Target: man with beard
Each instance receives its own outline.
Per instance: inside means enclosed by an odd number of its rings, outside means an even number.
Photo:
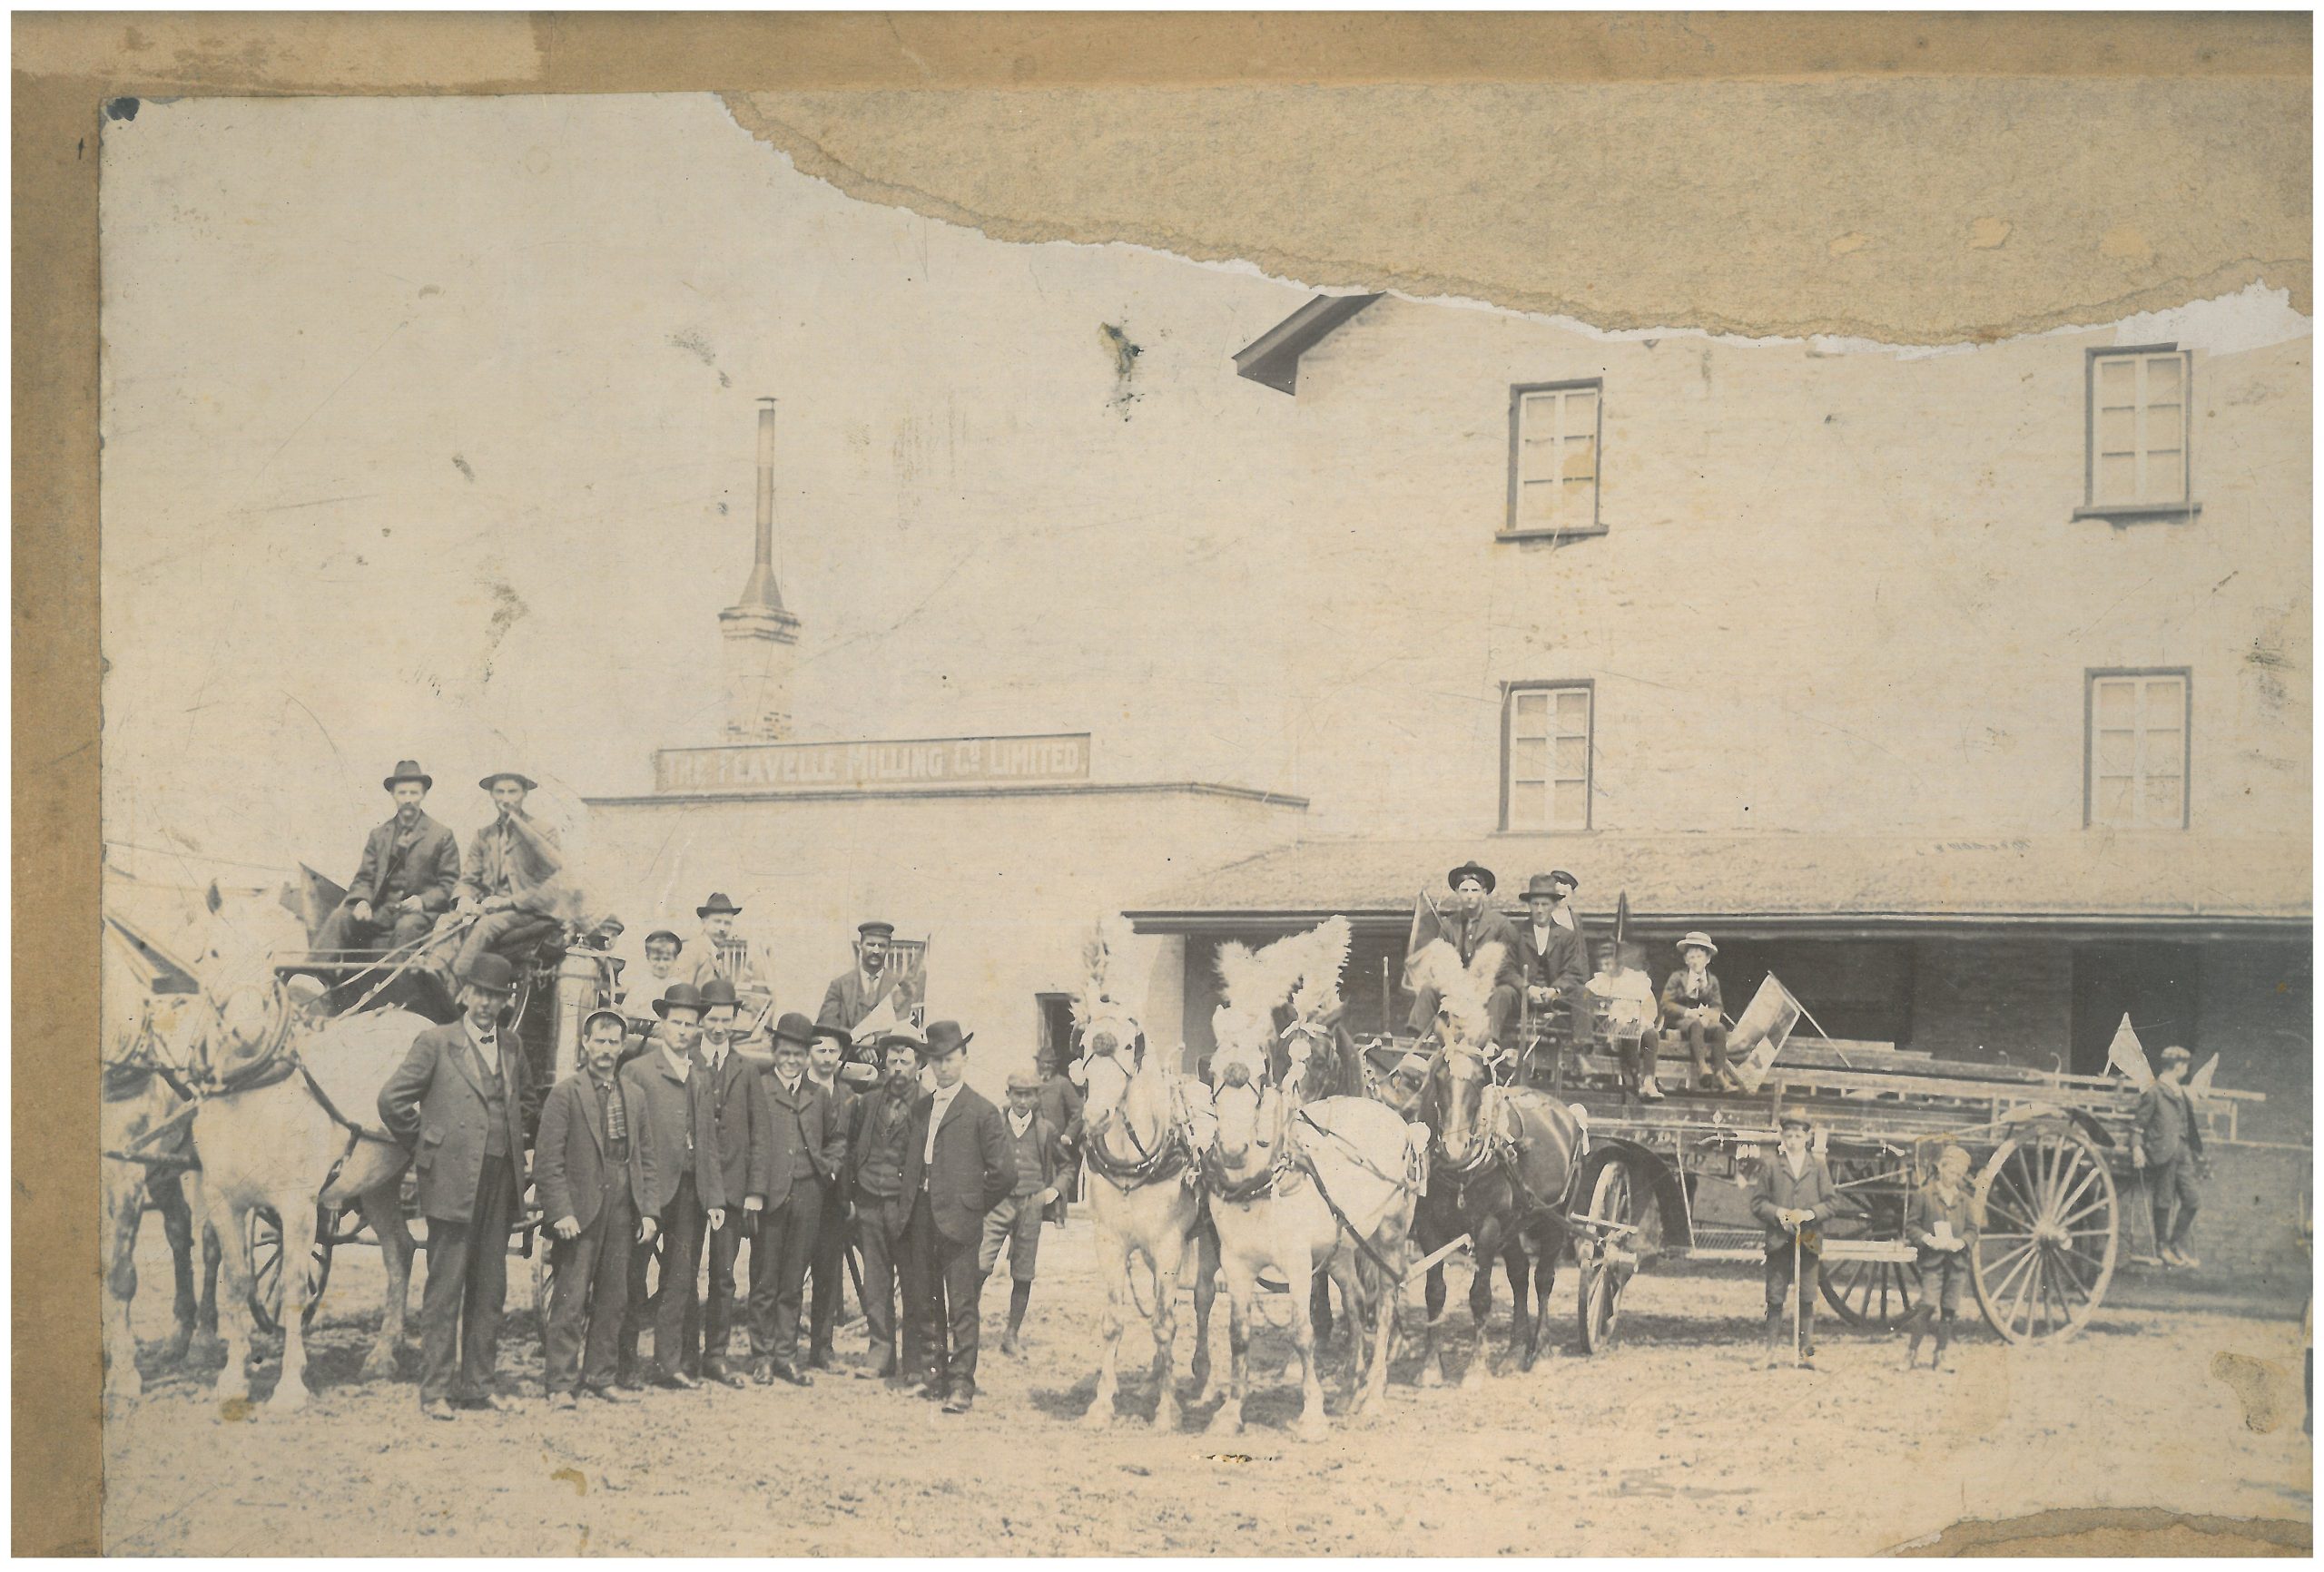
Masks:
[[[884,1080],[856,1101],[849,1117],[845,1184],[863,1264],[862,1296],[874,1377],[898,1380],[924,1371],[919,1316],[911,1311],[920,1292],[904,1244],[911,1206],[902,1186],[911,1112],[921,1095],[918,1049],[924,1039],[905,1026],[881,1037],[878,1046],[884,1057]],[[897,1303],[899,1286],[906,1312],[901,1328],[901,1360],[899,1363]]]
[[[426,814],[421,805],[433,782],[415,761],[404,760],[382,783],[395,802],[393,815],[369,833],[358,869],[341,904],[327,918],[313,944],[319,952],[400,948],[415,944],[428,933],[437,917],[452,909],[460,868],[458,847],[452,831]]]

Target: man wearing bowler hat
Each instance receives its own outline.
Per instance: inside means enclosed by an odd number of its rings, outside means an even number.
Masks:
[[[451,964],[451,977],[466,977],[478,956],[490,951],[518,962],[560,928],[556,913],[563,861],[555,830],[532,820],[523,804],[537,782],[517,771],[503,771],[484,777],[478,783],[492,798],[497,817],[471,839],[458,890],[457,918],[474,920],[462,938]]]
[[[773,1033],[774,1067],[763,1080],[768,1155],[766,1200],[753,1253],[750,1299],[754,1378],[763,1386],[778,1379],[803,1388],[812,1383],[797,1357],[805,1274],[815,1246],[829,1188],[837,1183],[845,1160],[845,1134],[831,1097],[805,1071],[816,1028],[801,1012],[788,1012],[780,1018]]]
[[[881,920],[868,920],[858,925],[857,966],[830,981],[816,1022],[852,1034],[899,985],[901,978],[887,964],[894,925]],[[906,1013],[904,1002],[899,998],[896,1008],[900,1016]]]
[[[507,1237],[525,1181],[520,1046],[500,1019],[514,989],[514,972],[503,957],[480,956],[458,991],[462,1019],[421,1032],[377,1097],[379,1121],[412,1154],[419,1210],[428,1220],[428,1268],[422,1305],[421,1409],[431,1419],[452,1420],[454,1404],[513,1410],[521,1405],[496,1384],[497,1344],[505,1296]]]
[[[662,1022],[655,1047],[625,1066],[618,1074],[631,1093],[630,1106],[640,1111],[633,1135],[638,1143],[640,1245],[632,1254],[628,1316],[623,1330],[620,1365],[623,1385],[639,1385],[635,1343],[646,1304],[645,1275],[656,1237],[664,1235],[660,1300],[654,1311],[655,1366],[661,1384],[684,1389],[698,1387],[700,1380],[684,1368],[688,1341],[699,1313],[696,1282],[701,1265],[704,1233],[724,1225],[727,1203],[710,1106],[694,1056],[703,1013],[702,995],[688,982],[674,985],[653,1007]]]
[[[1533,876],[1524,893],[1531,922],[1519,933],[1519,948],[1524,974],[1525,997],[1531,1018],[1538,1023],[1549,1017],[1552,1010],[1561,1009],[1567,1017],[1575,1051],[1586,1051],[1590,1042],[1589,1007],[1585,986],[1590,973],[1582,940],[1576,928],[1555,919],[1566,899],[1561,873]]]
[[[922,1395],[941,1400],[947,1413],[967,1413],[972,1406],[978,1358],[980,1285],[978,1259],[986,1213],[1009,1195],[1017,1178],[1006,1120],[992,1104],[964,1084],[965,1058],[973,1034],[963,1032],[956,1020],[931,1022],[920,1053],[936,1085],[915,1104],[905,1141],[904,1193],[911,1199],[906,1239],[919,1291],[914,1307],[921,1321],[921,1352],[928,1361]]]
[[[315,949],[328,952],[402,948],[414,945],[429,932],[437,918],[452,908],[460,866],[454,833],[423,811],[422,803],[433,781],[414,760],[403,760],[382,782],[395,804],[392,817],[369,832],[357,871],[340,905],[331,912],[315,938]]]
[[[2196,1169],[2202,1154],[2201,1124],[2185,1084],[2192,1056],[2183,1046],[2171,1045],[2162,1051],[2160,1074],[2139,1096],[2132,1135],[2133,1164],[2150,1185],[2154,1235],[2160,1258],[2167,1266],[2193,1267],[2200,1264],[2187,1248],[2200,1201]]]
[[[696,1368],[695,1338],[702,1337],[698,1366],[702,1378],[733,1387],[744,1384],[730,1365],[735,1291],[735,1265],[744,1236],[757,1230],[751,1269],[753,1280],[768,1241],[763,1223],[773,1185],[770,1172],[775,1147],[761,1069],[739,1051],[743,1032],[734,985],[715,976],[697,989],[704,1009],[702,1037],[692,1057],[695,1095],[706,1113],[721,1194],[740,1207],[730,1206],[722,1224],[709,1230],[704,1240],[710,1288],[698,1327],[690,1316],[684,1332],[687,1368]]]
[[[1526,975],[1518,936],[1507,918],[1488,904],[1497,880],[1492,871],[1472,861],[1449,870],[1446,882],[1455,894],[1450,909],[1439,912],[1442,937],[1455,947],[1464,968],[1485,944],[1502,946],[1502,959],[1487,1005],[1493,1043],[1506,1050],[1515,1048],[1515,1026]],[[1423,987],[1418,990],[1409,1026],[1415,1036],[1433,1032],[1442,998],[1435,989]]]
[[[735,920],[743,911],[723,891],[715,891],[695,911],[703,927],[690,976],[697,987],[705,987],[714,980],[724,980],[739,993],[767,988],[763,968],[749,940],[735,932]]]

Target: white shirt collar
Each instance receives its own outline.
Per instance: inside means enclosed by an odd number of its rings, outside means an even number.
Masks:
[[[497,1060],[497,1028],[491,1028],[480,1036],[471,1017],[464,1014],[462,1017],[462,1023],[470,1042],[489,1060]]]
[[[675,1052],[672,1045],[665,1041],[662,1046],[662,1051],[666,1063],[682,1083],[689,1077],[691,1064],[687,1057]]]
[[[1034,1112],[1030,1110],[1020,1113],[1013,1108],[1008,1111],[1008,1117],[1012,1132],[1020,1137],[1029,1127],[1034,1116]]]

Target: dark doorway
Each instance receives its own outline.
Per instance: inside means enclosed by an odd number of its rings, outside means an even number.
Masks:
[[[2189,943],[2089,943],[2074,947],[2073,960],[2072,1072],[2093,1075],[2104,1073],[2109,1046],[2123,1016],[2127,1014],[2152,1065],[2158,1062],[2161,1047],[2176,1043],[2197,1054],[2201,997],[2201,948]]]
[[[1073,996],[1062,993],[1041,993],[1036,995],[1039,1021],[1037,1053],[1039,1063],[1060,1066],[1079,1056],[1073,1022]]]

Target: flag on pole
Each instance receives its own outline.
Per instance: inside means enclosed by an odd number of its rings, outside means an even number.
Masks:
[[[1404,956],[1402,987],[1409,992],[1415,988],[1412,969],[1416,957],[1428,946],[1443,937],[1443,926],[1442,915],[1424,889],[1416,898]]]
[[[280,904],[302,922],[310,944],[329,918],[345,899],[345,890],[334,881],[300,862],[295,876],[285,883],[279,896]]]
[[[1764,978],[1748,1006],[1737,1019],[1729,1042],[1730,1059],[1748,1093],[1757,1093],[1805,1009],[1772,973]]]
[[[2189,1091],[2196,1097],[2206,1097],[2211,1095],[2213,1083],[2213,1077],[2220,1060],[2220,1055],[2215,1052],[2192,1076],[2189,1083]]]
[[[2108,1066],[2123,1074],[2142,1091],[2152,1086],[2155,1078],[2144,1051],[2125,1012],[2110,1045],[2107,1058]]]
[[[1615,948],[1615,966],[1620,967],[1622,946],[1628,941],[1628,931],[1630,920],[1630,912],[1626,889],[1619,894],[1613,937]]]

